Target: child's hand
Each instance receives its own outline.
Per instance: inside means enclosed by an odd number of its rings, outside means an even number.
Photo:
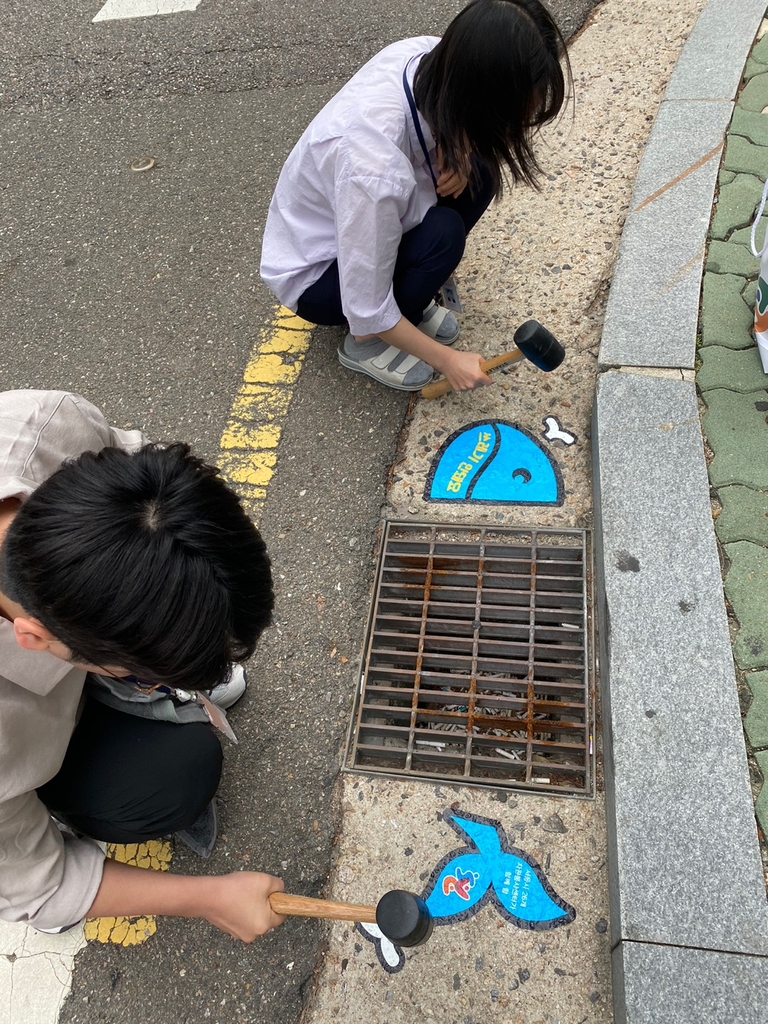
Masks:
[[[442,156],[439,147],[437,151],[438,163],[438,175],[436,189],[438,195],[442,197],[448,197],[457,198],[464,190],[468,183],[468,178],[462,171],[451,171],[443,169],[442,162]]]
[[[491,384],[492,380],[489,375],[480,369],[482,358],[479,353],[450,350],[445,353],[445,359],[440,362],[444,363],[439,369],[449,381],[454,391],[464,391]]]
[[[219,929],[245,942],[250,942],[284,922],[284,916],[272,912],[268,897],[271,892],[283,892],[284,886],[281,879],[264,873],[243,871],[208,879],[215,886],[202,916]]]

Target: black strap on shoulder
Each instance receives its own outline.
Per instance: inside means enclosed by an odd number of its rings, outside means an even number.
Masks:
[[[408,101],[413,120],[416,133],[424,154],[435,189],[437,189],[437,180],[433,169],[424,137],[421,127],[419,116],[411,89],[407,79],[407,64],[403,72],[403,85],[406,97]]]

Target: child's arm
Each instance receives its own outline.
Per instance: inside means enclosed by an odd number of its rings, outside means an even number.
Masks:
[[[458,351],[439,343],[426,335],[402,316],[396,325],[388,330],[379,332],[378,336],[392,345],[414,356],[432,366],[449,380],[454,391],[470,390],[491,383],[491,378],[480,369],[481,354],[473,352]]]
[[[106,859],[100,887],[87,917],[141,916],[152,914],[205,919],[218,928],[236,938],[249,942],[282,923],[284,918],[271,910],[268,898],[270,893],[283,890],[282,880],[268,874],[246,871],[216,876],[185,876],[139,868]]]

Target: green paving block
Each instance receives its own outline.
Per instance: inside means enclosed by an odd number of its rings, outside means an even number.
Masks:
[[[739,668],[745,671],[767,669],[768,663],[768,549],[748,542],[738,542],[723,546],[730,563],[724,581],[724,589],[739,624],[739,629],[733,644],[734,657]]]
[[[750,55],[750,59],[764,65],[768,65],[768,34],[765,34],[754,46]]]
[[[764,782],[755,804],[755,811],[758,822],[764,835],[768,837],[768,751],[755,753],[755,757],[763,776]]]
[[[763,182],[768,176],[768,151],[764,146],[758,145],[739,135],[730,135],[727,142],[723,165],[727,169],[743,174],[754,175]]]
[[[717,535],[723,544],[745,541],[768,547],[768,491],[759,491],[738,484],[718,489],[718,497],[723,507],[715,522]]]
[[[722,187],[723,185],[730,184],[734,180],[736,176],[735,172],[727,170],[721,169],[718,175],[718,187]]]
[[[742,299],[753,312],[756,299],[757,278],[756,277],[748,282],[742,292]]]
[[[760,112],[768,105],[768,72],[753,76],[744,88],[738,98],[736,105],[743,109]]]
[[[706,270],[722,274],[732,274],[747,278],[755,277],[759,269],[759,260],[753,256],[748,246],[729,241],[724,241],[713,239],[710,243]]]
[[[760,257],[754,257],[751,252],[751,223],[747,226],[735,229],[727,240],[731,243],[746,248],[749,252],[754,264],[753,274],[748,276],[756,276],[760,268]],[[758,247],[762,245],[765,237],[767,213],[762,218],[756,234],[756,244]]]
[[[763,748],[768,747],[768,672],[750,673],[746,678],[753,695],[753,700],[744,721],[744,726],[749,742],[753,748]]]
[[[748,331],[749,347],[738,349],[713,345],[700,348],[702,364],[696,375],[696,383],[702,392],[717,388],[723,388],[744,393],[748,393],[764,388],[768,388],[768,377],[764,374],[757,346]]]
[[[768,401],[768,391],[759,391],[743,394],[723,389],[714,389],[703,393],[707,408],[703,418],[703,428],[715,456],[709,467],[710,482],[717,488],[740,483],[756,489],[768,489],[768,412],[758,407]],[[768,605],[765,618],[768,624]]]
[[[768,115],[743,109],[737,106],[734,111],[729,133],[731,137],[735,135],[746,137],[758,146],[768,147]],[[768,177],[766,173],[763,177]]]
[[[704,276],[701,318],[702,332],[702,346],[719,345],[734,349],[742,349],[754,345],[754,340],[750,333],[754,319],[754,310],[743,300],[742,293],[745,288],[745,278],[734,275],[708,272]]]
[[[736,229],[752,224],[763,190],[763,181],[752,174],[738,173],[730,184],[721,185],[711,227],[711,237],[718,239],[725,239]],[[768,224],[768,218],[764,218],[763,228]],[[768,159],[768,149],[760,151],[765,153]]]

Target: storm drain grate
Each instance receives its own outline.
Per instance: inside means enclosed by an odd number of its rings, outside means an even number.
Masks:
[[[587,533],[580,531],[388,523],[384,531],[363,666],[345,760],[350,770],[513,789],[544,790],[569,795],[591,795],[593,787],[591,633]]]

